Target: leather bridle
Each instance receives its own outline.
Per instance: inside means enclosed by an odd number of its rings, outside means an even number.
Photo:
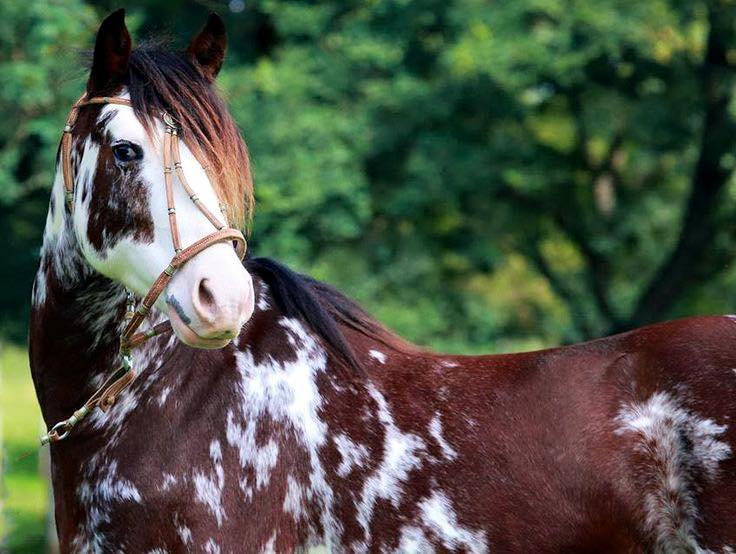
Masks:
[[[41,445],[62,440],[68,436],[74,426],[96,407],[106,411],[112,406],[118,396],[137,376],[134,366],[131,350],[154,337],[171,331],[170,321],[162,322],[146,331],[137,331],[141,324],[178,269],[195,256],[212,245],[225,242],[232,242],[240,259],[244,257],[247,245],[244,236],[239,230],[227,226],[210,212],[188,183],[181,164],[178,128],[170,115],[164,111],[161,116],[165,126],[163,150],[164,179],[170,229],[174,252],[171,262],[156,279],[148,292],[135,309],[135,296],[129,292],[125,318],[127,322],[121,334],[119,352],[122,364],[71,417],[56,424],[41,439]],[[72,161],[72,135],[79,109],[85,106],[114,104],[132,107],[131,100],[120,97],[88,97],[84,95],[73,106],[67,119],[61,145],[61,160],[66,202],[70,214],[73,214],[75,193]],[[174,172],[194,204],[217,230],[182,249],[177,222],[173,186]],[[194,154],[208,176],[212,182],[209,166]],[[227,221],[226,205],[220,202],[223,219]]]

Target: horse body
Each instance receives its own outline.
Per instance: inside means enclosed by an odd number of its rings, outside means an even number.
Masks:
[[[726,317],[676,321],[581,345],[524,354],[472,357],[436,355],[402,341],[333,289],[267,260],[249,257],[243,266],[227,243],[203,249],[173,275],[146,318],[145,327],[156,329],[168,316],[173,333],[152,338],[134,350],[137,379],[106,410],[94,409],[63,441],[50,444],[57,527],[63,552],[289,552],[322,543],[335,552],[733,552],[736,545],[736,462],[734,458],[736,403],[736,320]],[[118,364],[128,289],[142,296],[169,263],[174,249],[173,202],[163,201],[161,175],[173,178],[156,145],[162,131],[161,109],[169,115],[183,143],[177,184],[183,175],[211,213],[217,213],[217,197],[236,199],[249,195],[249,181],[233,183],[234,168],[248,166],[245,147],[210,84],[221,66],[225,45],[223,22],[213,16],[182,56],[150,49],[132,52],[121,12],[114,12],[99,30],[87,98],[127,95],[125,105],[84,105],[67,140],[70,166],[66,180],[57,168],[33,299],[29,349],[33,378],[45,421],[50,425],[67,417],[100,386]],[[167,191],[179,196],[179,229],[184,248],[210,234],[212,225],[169,180]],[[221,160],[218,172],[208,172],[198,158]],[[230,207],[246,215],[249,201]]]
[[[57,515],[62,544],[70,551],[132,551],[290,552],[301,546],[324,543],[336,551],[600,552],[695,551],[696,546],[719,552],[736,542],[733,512],[728,507],[736,495],[732,452],[736,355],[728,346],[736,341],[736,321],[730,318],[702,318],[669,323],[582,345],[533,353],[497,356],[453,357],[398,350],[346,328],[346,333],[368,375],[346,379],[336,370],[340,365],[302,321],[284,316],[265,282],[256,279],[257,309],[236,343],[217,351],[194,350],[166,336],[151,342],[139,356],[144,369],[136,382],[105,415],[99,411],[71,442],[52,445],[53,471]],[[72,306],[49,296],[34,322],[31,354],[45,418],[50,421],[68,412],[101,376],[115,356],[118,321],[113,318],[92,352],[90,320],[78,317]],[[99,305],[85,303],[93,315],[124,310],[124,296],[111,283],[97,282]]]

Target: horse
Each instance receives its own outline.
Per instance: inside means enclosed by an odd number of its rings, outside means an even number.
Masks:
[[[663,323],[582,344],[528,353],[478,356],[439,355],[400,339],[339,291],[265,257],[239,257],[233,232],[181,259],[181,250],[210,236],[213,220],[218,229],[241,225],[253,214],[252,185],[247,148],[213,85],[227,50],[223,20],[213,14],[183,53],[152,46],[133,47],[121,9],[105,18],[98,31],[85,97],[75,108],[59,156],[33,294],[29,349],[33,381],[49,434],[55,515],[61,552],[295,552],[321,544],[333,552],[567,552],[735,552],[736,536],[736,317],[702,317]],[[134,348],[124,334],[134,316],[146,329]],[[110,393],[108,383],[123,354],[126,379]],[[171,168],[172,137],[182,142]],[[150,292],[162,274],[168,275],[156,295]],[[73,411],[91,396],[90,410]]]

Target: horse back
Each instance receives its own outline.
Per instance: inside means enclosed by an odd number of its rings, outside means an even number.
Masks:
[[[728,317],[704,317],[669,322],[578,345],[529,353],[495,356],[426,358],[415,364],[413,373],[396,369],[378,376],[386,393],[398,405],[408,406],[405,424],[416,429],[441,419],[443,438],[456,456],[440,479],[448,490],[463,491],[457,498],[465,521],[490,530],[491,543],[501,552],[543,547],[550,551],[638,551],[644,543],[656,551],[695,551],[699,548],[721,549],[736,545],[736,519],[731,508],[736,500],[736,425],[736,319]],[[437,457],[442,454],[442,440],[438,442]],[[416,403],[418,389],[425,403]]]

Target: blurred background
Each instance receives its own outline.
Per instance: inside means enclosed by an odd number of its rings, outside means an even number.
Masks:
[[[0,551],[46,552],[47,492],[37,454],[18,460],[27,451],[34,452],[40,419],[27,367],[26,338],[31,284],[37,263],[57,147],[67,110],[83,90],[86,73],[80,52],[91,47],[100,19],[118,6],[128,8],[128,26],[138,40],[163,33],[182,49],[212,10],[226,18],[231,46],[219,84],[249,146],[255,170],[257,209],[250,240],[252,253],[278,258],[295,268],[336,285],[410,340],[441,350],[462,353],[514,351],[580,341],[664,319],[697,314],[724,313],[734,309],[736,234],[736,4],[731,0],[347,0],[114,1],[5,1],[0,4],[0,161],[0,401],[3,441],[0,457]]]

